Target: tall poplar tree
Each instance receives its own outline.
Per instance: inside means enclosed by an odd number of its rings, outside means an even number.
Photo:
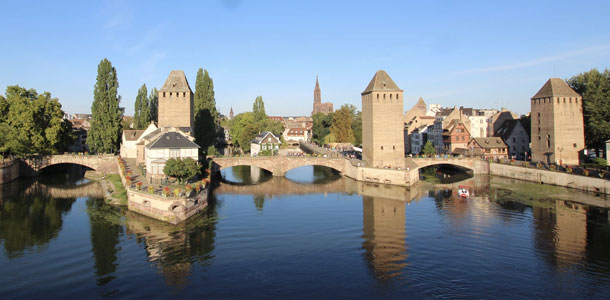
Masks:
[[[149,97],[148,95],[149,114],[150,116],[150,121],[154,121],[156,124],[158,121],[158,91],[156,87],[151,90]]]
[[[108,59],[104,58],[98,65],[98,69],[96,83],[94,87],[94,99],[91,110],[92,112],[92,119],[90,123],[91,127],[87,137],[87,143],[91,151],[95,153],[116,153],[119,148],[120,138],[122,128],[121,124],[122,118],[122,112],[119,106],[120,100],[118,93],[118,82],[116,70]]]
[[[213,80],[209,75],[208,71],[200,68],[197,73],[194,97],[195,112],[194,131],[197,144],[203,149],[208,149],[209,146],[213,146],[218,135],[218,127],[219,123],[214,94]]]
[[[150,112],[149,105],[148,101],[147,88],[144,83],[139,90],[137,95],[135,103],[134,124],[135,129],[143,129],[147,127],[150,122]]]
[[[267,116],[265,111],[264,102],[262,98],[262,96],[257,96],[253,105],[253,109],[254,117],[257,122],[262,120],[266,118]]]

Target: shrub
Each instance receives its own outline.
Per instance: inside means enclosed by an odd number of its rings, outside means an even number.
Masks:
[[[187,193],[191,192],[193,188],[192,187],[192,186],[188,184],[186,185],[185,186],[185,190]]]
[[[550,165],[549,168],[550,170],[554,171],[558,168],[554,165]]]
[[[142,186],[143,183],[139,181],[135,183],[136,187],[136,188],[138,191],[141,190]]]
[[[170,191],[169,187],[164,187],[162,190],[162,194],[164,197],[168,197],[170,193]]]
[[[177,188],[173,190],[175,191],[173,192],[175,197],[180,197],[181,193],[181,189]]]
[[[607,166],[607,160],[603,158],[595,158],[594,160],[593,158],[593,163],[597,164],[599,166],[603,167]]]
[[[590,175],[590,171],[587,169],[586,168],[583,172],[583,175],[588,176]]]
[[[567,174],[568,173],[572,173],[573,171],[572,167],[568,166],[566,169]]]
[[[536,167],[540,169],[543,168],[543,164],[540,162],[539,161],[536,165]]]
[[[180,159],[181,158],[176,159],[172,158],[167,160],[165,166],[163,170],[166,175],[178,178],[182,182],[190,179],[201,173],[196,161],[190,158]]]
[[[148,188],[148,192],[151,194],[153,194],[155,191],[154,187],[151,185],[149,185]]]
[[[195,189],[198,194],[201,190],[201,182],[200,184],[199,182],[195,184]]]

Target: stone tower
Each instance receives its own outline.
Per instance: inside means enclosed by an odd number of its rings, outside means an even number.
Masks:
[[[385,71],[379,70],[374,76],[365,90],[361,93],[362,97],[362,131],[363,161],[370,167],[381,167],[404,168],[404,127],[403,102],[403,91],[399,88]]]
[[[194,95],[190,88],[184,73],[182,70],[173,70],[170,73],[163,86],[159,91],[158,100],[158,128],[169,127],[186,127],[193,128],[193,121]]]
[[[234,115],[232,107],[231,107],[229,115],[229,118],[231,121],[234,117]]]
[[[541,161],[546,163],[579,164],[579,153],[584,149],[584,125],[582,109],[582,97],[569,87],[566,82],[558,78],[550,78],[543,86],[536,95],[531,98],[531,136],[532,161]]]

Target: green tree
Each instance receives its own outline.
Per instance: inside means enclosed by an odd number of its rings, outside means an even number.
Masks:
[[[428,140],[425,145],[423,151],[426,156],[432,156],[436,154],[436,151],[434,146],[430,140]]]
[[[330,128],[332,124],[333,113],[325,114],[321,113],[317,113],[312,116],[313,121],[312,134],[312,138],[315,143],[319,144],[323,144],[326,136],[330,134]]]
[[[179,159],[181,158],[171,158],[166,161],[165,166],[163,170],[166,175],[178,178],[180,182],[187,181],[200,174],[200,169],[196,161],[191,158]]]
[[[203,149],[207,149],[215,144],[218,135],[219,127],[219,117],[215,101],[213,80],[209,75],[208,71],[201,68],[197,72],[195,92],[194,96],[195,112],[194,131],[197,144]]]
[[[16,154],[49,153],[54,153],[65,151],[72,142],[71,135],[72,130],[70,122],[63,119],[64,113],[57,98],[52,98],[50,93],[46,92],[39,95],[34,89],[27,89],[17,86],[8,86],[6,92],[6,98],[2,97],[0,101],[0,152]]]
[[[157,88],[153,88],[150,93],[148,97],[149,109],[150,121],[154,121],[156,124],[158,121],[158,92]]]
[[[259,121],[264,120],[267,116],[265,111],[264,102],[262,98],[262,96],[257,96],[254,102],[253,106],[253,110],[255,121]]]
[[[335,139],[339,143],[354,143],[355,139],[352,128],[352,113],[349,106],[344,105],[338,110],[334,113],[333,118],[332,124],[330,130]]]
[[[361,146],[362,144],[362,112],[358,111],[355,115],[352,116],[352,128],[355,140],[355,145]]]
[[[135,106],[134,121],[134,125],[135,129],[144,129],[149,125],[150,121],[150,112],[147,88],[144,83],[139,90],[136,97]]]
[[[599,149],[603,149],[605,141],[610,139],[610,72],[607,68],[603,73],[595,69],[574,76],[567,81],[570,86],[583,97],[583,111],[585,130],[585,142],[588,147],[596,149],[599,157]]]
[[[519,120],[521,124],[529,136],[530,134],[531,136],[531,115],[521,115],[520,119]]]
[[[118,82],[116,69],[112,65],[110,61],[104,58],[98,66],[97,78],[94,90],[94,99],[91,110],[92,114],[91,127],[87,137],[87,143],[91,151],[95,153],[116,153],[119,148],[120,138],[122,130],[121,122],[122,120],[122,112],[119,106],[120,100],[118,93]]]

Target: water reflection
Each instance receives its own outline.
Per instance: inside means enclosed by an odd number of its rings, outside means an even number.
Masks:
[[[366,251],[366,260],[367,264],[374,273],[375,278],[384,281],[400,275],[406,266],[407,251],[406,240],[405,202],[400,200],[396,200],[379,197],[363,196],[363,235],[364,241],[362,246]]]
[[[313,165],[315,166],[305,166],[293,169],[286,172],[285,177],[287,179],[298,183],[309,184],[322,184],[331,182],[342,178],[339,172],[331,168],[323,166]]]
[[[48,242],[57,237],[62,227],[64,215],[70,211],[75,200],[74,198],[70,199],[54,198],[49,195],[45,189],[31,180],[24,180],[0,185],[0,240],[9,258],[14,258],[22,256],[24,252],[37,251],[42,251]]]
[[[104,285],[115,279],[114,273],[116,272],[117,264],[119,237],[124,234],[123,229],[123,213],[120,208],[108,205],[104,203],[103,199],[97,198],[91,198],[86,201],[87,212],[89,216],[90,230],[91,249],[94,259],[94,265],[97,285]]]
[[[153,219],[128,211],[126,215],[126,230],[128,235],[135,235],[137,242],[144,245],[149,261],[155,264],[169,286],[182,287],[186,286],[194,263],[205,265],[209,264],[213,258],[215,230],[217,219],[216,208],[217,202],[212,198],[210,204],[205,211],[178,225],[174,225]]]
[[[258,184],[267,181],[273,177],[269,171],[253,166],[234,166],[236,167],[227,168],[220,171],[223,182],[232,184],[241,185],[247,185]]]

